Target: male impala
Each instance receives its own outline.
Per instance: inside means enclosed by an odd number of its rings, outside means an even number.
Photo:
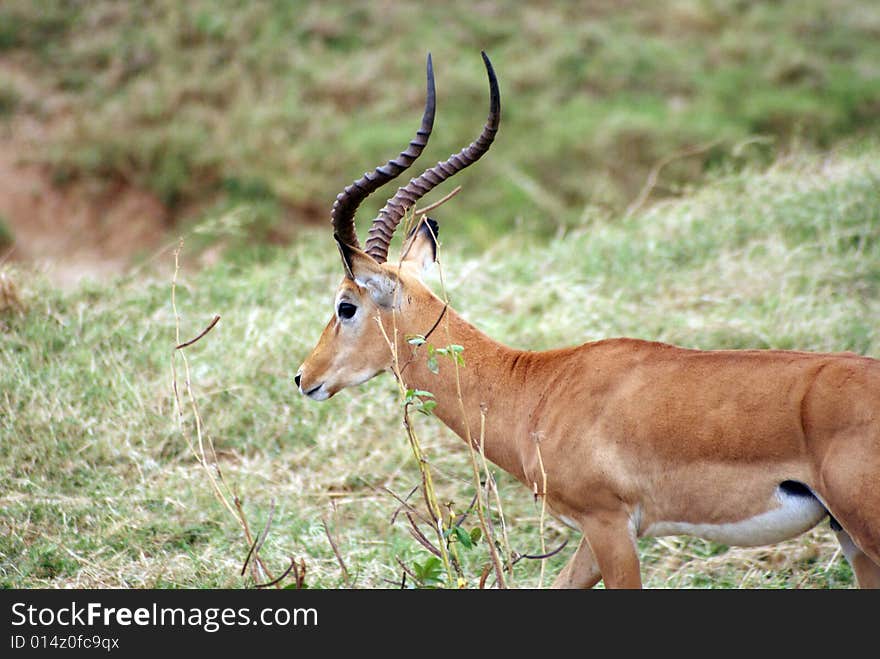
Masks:
[[[543,352],[520,351],[495,342],[459,316],[421,282],[419,273],[435,260],[436,222],[422,222],[409,235],[398,263],[386,262],[392,234],[407,210],[433,187],[478,159],[490,148],[500,121],[500,96],[491,63],[483,54],[491,89],[490,116],[476,142],[402,186],[374,220],[363,252],[355,235],[354,214],[363,199],[411,165],[426,145],[433,125],[435,102],[431,61],[428,57],[428,93],[421,127],[406,152],[344,189],[333,206],[332,221],[345,275],[335,295],[335,313],[295,378],[300,392],[318,401],[389,370],[409,388],[432,391],[436,400],[435,415],[467,442],[480,435],[481,411],[485,414],[484,444],[487,457],[531,488],[546,482],[546,501],[552,512],[584,533],[578,549],[553,584],[557,587],[592,587],[602,578],[607,587],[641,587],[636,538],[685,533],[732,545],[758,545],[781,541],[806,531],[828,516],[861,587],[880,587],[880,361],[851,354],[824,354],[788,351],[700,351],[623,337]],[[461,406],[454,365],[441,363],[438,374],[428,368],[425,348],[408,342],[407,337],[432,334],[437,345],[459,344],[464,348],[465,365],[460,371]]]

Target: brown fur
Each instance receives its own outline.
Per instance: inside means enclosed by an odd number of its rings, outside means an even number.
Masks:
[[[592,587],[601,577],[608,588],[641,586],[635,538],[656,522],[670,521],[694,524],[730,524],[751,518],[778,506],[775,493],[781,483],[794,480],[808,486],[843,528],[842,545],[851,537],[849,558],[861,586],[880,586],[880,361],[847,353],[825,354],[785,351],[699,351],[632,339],[612,339],[542,353],[510,349],[490,339],[443,304],[417,277],[427,247],[415,244],[401,264],[379,264],[357,249],[345,256],[353,278],[344,278],[337,295],[357,305],[359,316],[345,322],[332,318],[298,376],[301,391],[324,397],[388,369],[403,379],[408,387],[432,391],[437,402],[434,414],[464,440],[477,441],[482,408],[486,413],[485,448],[488,458],[532,489],[544,483],[537,452],[539,447],[546,477],[548,507],[581,527],[585,537],[554,585],[560,587]],[[427,369],[425,348],[411,346],[404,338],[425,333],[442,317],[430,339],[435,346],[462,344],[466,365],[460,371],[462,413],[453,362],[441,359],[438,375]],[[395,363],[386,336],[392,340],[398,358]],[[431,237],[418,232],[412,241],[426,241]]]

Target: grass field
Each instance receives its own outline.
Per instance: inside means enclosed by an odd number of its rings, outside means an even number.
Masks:
[[[217,314],[220,323],[186,351],[194,398],[228,490],[238,497],[253,536],[272,518],[260,556],[275,577],[302,559],[308,588],[396,588],[406,565],[428,585],[444,585],[398,508],[421,479],[402,424],[403,401],[387,375],[319,404],[299,396],[291,379],[329,317],[341,267],[326,219],[335,193],[360,174],[399,152],[415,130],[423,104],[425,52],[434,54],[439,112],[425,161],[433,163],[473,139],[486,115],[487,91],[478,50],[487,49],[499,74],[504,110],[500,134],[488,157],[456,179],[463,192],[434,213],[441,226],[443,276],[454,308],[492,337],[518,348],[543,349],[627,335],[700,348],[788,348],[880,354],[880,6],[866,0],[761,3],[682,0],[672,2],[504,3],[175,2],[160,0],[138,3],[7,0],[0,5],[0,147],[44,168],[56,185],[100,191],[125,186],[155,195],[168,210],[167,243],[141,255],[129,273],[60,289],[40,267],[0,259],[0,587],[252,587],[258,578],[242,568],[250,546],[237,520],[214,494],[209,475],[191,448],[198,438],[178,340],[197,336]],[[807,535],[776,546],[739,550],[688,537],[641,540],[643,583],[652,588],[847,588],[855,583],[825,521]],[[541,507],[519,483],[496,471],[512,548],[523,555],[568,544],[545,562],[521,560],[509,580],[516,587],[546,586],[568,558],[579,538],[554,519],[541,524]],[[438,420],[416,414],[418,434],[443,501],[465,509],[475,493],[468,451]],[[490,557],[484,541],[461,551],[466,585],[475,588]],[[360,212],[361,231],[387,195],[379,193]],[[15,233],[0,215],[0,251],[15,243]],[[183,237],[176,276],[174,252]]]
[[[700,348],[778,347],[880,354],[880,159],[877,145],[819,157],[802,154],[763,170],[721,176],[691,195],[621,221],[587,225],[536,248],[514,234],[502,235],[483,255],[462,257],[449,243],[441,257],[453,305],[493,337],[518,347],[543,348],[620,335],[657,339]],[[2,416],[0,573],[5,586],[241,586],[253,582],[238,575],[248,547],[233,517],[215,500],[206,474],[187,447],[193,418],[184,405],[184,433],[180,430],[170,383],[176,321],[171,306],[172,256],[167,252],[158,270],[61,294],[32,272],[12,270],[26,313],[5,313],[0,364]],[[182,337],[196,336],[215,313],[223,316],[216,328],[188,350],[194,391],[225,477],[240,497],[253,527],[261,528],[275,501],[274,520],[262,554],[279,574],[292,556],[305,559],[310,587],[384,587],[400,581],[401,561],[423,563],[427,554],[393,515],[399,504],[385,488],[405,497],[420,480],[401,425],[401,403],[393,381],[387,375],[320,405],[298,395],[290,379],[331,312],[332,294],[341,272],[328,230],[315,230],[287,248],[265,247],[201,270],[187,269],[188,253],[184,247],[176,294]],[[824,524],[810,534],[777,547],[743,550],[685,538],[642,541],[645,584],[656,587],[842,587],[853,581]],[[424,418],[417,426],[442,497],[465,508],[473,493],[467,451],[438,421]],[[525,489],[499,473],[502,502],[516,552],[537,554],[539,509]],[[437,213],[443,235],[456,233],[456,207],[466,202],[465,192]],[[479,543],[465,558],[473,587],[488,556]],[[520,562],[512,580],[521,587],[538,585],[537,564]],[[569,532],[552,520],[544,530],[548,546],[556,546]],[[350,573],[346,583],[321,521],[325,520]],[[561,566],[565,552],[547,565],[550,576]]]

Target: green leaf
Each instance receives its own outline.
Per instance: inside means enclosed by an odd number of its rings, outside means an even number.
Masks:
[[[421,585],[430,585],[438,583],[442,580],[442,565],[439,558],[430,555],[423,563],[413,562],[413,571]]]
[[[421,402],[419,399],[421,397],[434,398],[433,394],[429,391],[416,389],[407,389],[405,393],[405,402],[417,404]]]
[[[464,362],[463,355],[464,347],[457,344],[451,344],[442,348],[437,348],[429,351],[430,355],[437,354],[450,357],[459,365],[463,366]]]
[[[470,536],[466,530],[461,527],[457,526],[451,529],[453,533],[454,538],[459,542],[467,549],[473,548],[473,542]]]
[[[427,362],[427,367],[433,374],[437,374],[439,371],[439,367],[437,359],[435,355],[429,355]]]
[[[423,401],[421,405],[417,408],[417,411],[428,416],[432,415],[433,410],[436,406],[436,401],[432,400]]]
[[[473,544],[477,544],[482,537],[482,531],[480,527],[474,527],[470,532],[470,537]]]
[[[427,340],[423,336],[419,335],[415,335],[408,338],[407,342],[413,345],[418,346],[425,344]]]

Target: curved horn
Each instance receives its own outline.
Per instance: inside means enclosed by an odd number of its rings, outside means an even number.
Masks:
[[[331,210],[331,219],[336,239],[350,246],[359,247],[355,227],[354,218],[357,208],[364,199],[380,187],[395,178],[410,166],[420,155],[427,143],[431,133],[435,114],[436,100],[431,54],[427,55],[427,88],[425,108],[420,128],[406,150],[400,153],[398,157],[375,169],[372,173],[368,172],[348,186],[337,197]]]
[[[378,262],[385,262],[393,233],[407,210],[432,189],[450,177],[472,164],[488,151],[497,133],[500,122],[500,96],[496,76],[490,61],[485,52],[481,53],[488,75],[490,87],[490,109],[487,121],[480,136],[468,146],[448,159],[425,171],[417,178],[412,179],[406,186],[399,188],[394,197],[388,200],[371,226],[366,246],[366,252]]]

